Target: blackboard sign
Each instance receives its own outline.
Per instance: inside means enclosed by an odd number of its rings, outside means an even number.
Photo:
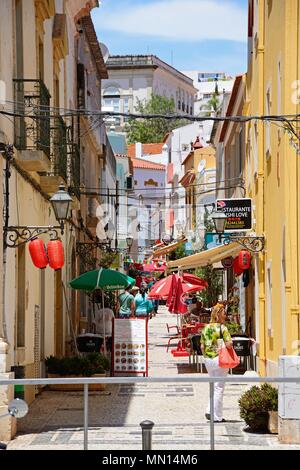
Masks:
[[[252,200],[248,198],[246,199],[218,199],[216,202],[216,210],[219,212],[224,212],[227,218],[226,226],[225,227],[225,231],[237,231],[252,230]]]

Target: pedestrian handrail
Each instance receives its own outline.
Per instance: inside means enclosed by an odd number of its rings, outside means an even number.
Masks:
[[[247,377],[240,375],[221,377],[204,377],[200,376],[194,377],[174,377],[170,376],[164,377],[129,377],[77,378],[39,378],[17,379],[2,379],[0,373],[0,387],[4,385],[40,385],[63,384],[84,384],[84,407],[83,411],[84,417],[84,450],[88,450],[88,404],[89,384],[105,383],[106,384],[123,384],[146,383],[209,383],[210,405],[210,415],[214,416],[214,382],[235,383],[292,383],[300,383],[300,377]],[[140,423],[143,430],[143,449],[151,450],[152,438],[152,428],[155,424],[147,420]],[[210,419],[210,449],[215,450],[214,427],[214,420]],[[151,423],[150,427],[147,425]]]
[[[242,383],[262,383],[266,382],[271,383],[300,383],[300,377],[250,377],[242,375],[232,375],[224,377],[182,377],[165,376],[159,377],[109,377],[85,378],[81,377],[63,378],[38,378],[16,379],[1,379],[1,372],[0,374],[0,385],[38,385],[61,384],[90,384],[103,383],[107,384],[158,383],[178,382],[187,383],[213,383],[217,382]]]

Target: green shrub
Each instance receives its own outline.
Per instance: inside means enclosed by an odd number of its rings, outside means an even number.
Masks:
[[[253,386],[242,395],[239,400],[240,416],[253,431],[267,431],[268,419],[268,411],[278,411],[278,390],[270,385],[266,383],[259,386]]]
[[[100,353],[91,353],[84,357],[80,356],[65,357],[59,358],[54,356],[50,356],[45,359],[45,363],[47,368],[48,373],[57,374],[63,376],[70,375],[87,376],[91,376],[95,374],[99,374],[103,373],[110,368],[109,360],[105,356]]]
[[[231,335],[236,334],[240,334],[242,333],[242,329],[240,324],[232,322],[229,322],[225,324],[230,334]]]

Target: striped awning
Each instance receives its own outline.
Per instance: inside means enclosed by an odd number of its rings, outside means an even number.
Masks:
[[[187,242],[187,240],[188,239],[184,238],[180,240],[178,240],[167,245],[154,251],[153,252],[153,257],[159,257],[169,253],[173,251],[182,244]]]
[[[195,268],[202,267],[216,263],[227,257],[236,255],[240,251],[241,247],[238,243],[234,242],[227,245],[223,245],[188,256],[174,261],[170,261],[166,266],[170,269],[178,268],[183,269],[190,269]]]

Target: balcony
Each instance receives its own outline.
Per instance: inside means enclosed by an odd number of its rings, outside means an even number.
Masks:
[[[42,80],[22,79],[14,79],[14,99],[15,103],[14,108],[15,114],[20,115],[15,117],[15,137],[14,135],[15,146],[19,151],[19,163],[25,170],[34,172],[45,171],[49,171],[50,165],[50,93]],[[33,117],[25,117],[29,115]]]
[[[40,183],[44,191],[51,194],[55,193],[59,185],[68,183],[68,137],[67,139],[68,130],[67,126],[61,116],[51,117],[50,140],[50,158],[51,164],[50,171],[41,175],[40,178]]]

